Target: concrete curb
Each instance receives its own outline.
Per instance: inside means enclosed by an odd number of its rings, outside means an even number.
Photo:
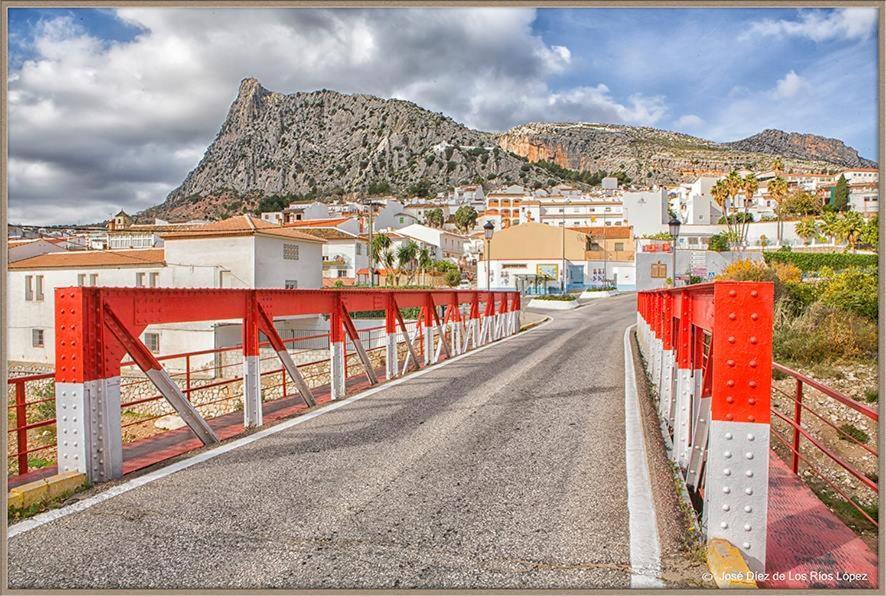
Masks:
[[[527,305],[526,309],[553,310],[572,310],[578,307],[578,300],[567,301],[531,299]]]
[[[8,494],[8,509],[26,509],[36,504],[47,502],[77,490],[86,486],[86,475],[78,472],[65,472],[19,486],[10,490]]]
[[[521,332],[526,331],[545,323],[550,320],[550,317],[545,317],[540,320],[524,324],[520,327],[519,331]]]
[[[708,543],[706,549],[707,563],[714,580],[719,588],[739,589],[754,589],[758,587],[749,568],[739,550],[725,539],[715,538]]]

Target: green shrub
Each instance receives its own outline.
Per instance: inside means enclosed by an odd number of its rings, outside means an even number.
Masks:
[[[862,269],[852,266],[838,273],[826,270],[825,278],[821,285],[820,301],[824,304],[862,316],[875,321],[878,315],[878,275],[875,268]]]
[[[861,429],[849,423],[845,423],[840,426],[840,430],[845,434],[839,436],[843,440],[850,441],[846,436],[851,437],[861,443],[868,443],[870,439],[869,435]]]
[[[871,388],[867,388],[864,392],[864,400],[869,403],[874,403],[878,402],[878,389],[875,387]]]
[[[763,256],[767,264],[775,262],[792,263],[805,272],[816,272],[826,268],[841,270],[851,266],[862,267],[876,267],[878,262],[878,255],[868,254],[828,253],[809,253],[778,250],[778,251],[763,252]]]
[[[444,280],[446,284],[450,287],[455,287],[460,283],[461,279],[461,273],[457,270],[447,270],[444,276]]]
[[[869,361],[877,356],[877,327],[876,323],[864,317],[817,302],[799,316],[781,315],[775,327],[773,337],[773,351],[775,360],[781,362],[793,362],[812,366],[841,360],[856,361]]]
[[[729,244],[727,236],[725,233],[721,233],[711,236],[708,240],[708,250],[719,252],[729,251]]]

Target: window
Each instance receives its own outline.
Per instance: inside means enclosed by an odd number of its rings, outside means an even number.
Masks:
[[[78,280],[77,285],[81,287],[85,286],[86,284],[86,275],[84,274],[78,274],[77,279],[78,277]]]
[[[98,274],[90,274],[89,279],[90,277],[90,284],[88,285],[93,286],[93,287],[97,285],[97,282]]]
[[[158,287],[159,272],[151,272],[149,275],[149,286],[153,288]]]
[[[297,280],[285,280],[284,284],[285,288],[290,290],[298,288],[298,284]]]
[[[44,301],[44,283],[43,285],[44,275],[38,275],[35,277],[36,297],[36,301]]]
[[[144,287],[145,283],[144,284],[145,278],[145,273],[141,272],[137,272],[136,275],[136,287]]]
[[[25,301],[33,301],[34,297],[33,288],[33,276],[27,275],[29,276],[25,276]]]
[[[622,242],[616,242],[615,245],[615,250],[618,251],[624,251],[624,243]]]
[[[337,277],[342,278],[347,276],[347,271],[342,269],[339,269],[337,272]]]
[[[159,353],[160,349],[160,342],[159,333],[153,332],[147,332],[143,334],[143,338],[145,346],[153,353]]]
[[[44,347],[44,329],[32,329],[32,347]]]
[[[296,244],[283,244],[283,258],[286,260],[299,260],[299,246]]]
[[[356,246],[356,254],[358,255],[362,255],[363,244],[357,243]]]
[[[667,267],[663,262],[658,262],[651,265],[651,277],[653,278],[662,279],[667,277]]]

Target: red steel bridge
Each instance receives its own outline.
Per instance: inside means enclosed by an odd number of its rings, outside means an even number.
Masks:
[[[846,434],[808,400],[811,392],[874,422],[878,412],[772,360],[773,287],[767,283],[717,282],[598,301],[570,313],[551,315],[553,320],[518,337],[525,311],[519,293],[448,290],[223,290],[78,287],[59,289],[56,295],[56,365],[53,373],[10,378],[9,433],[10,486],[21,485],[56,473],[81,472],[93,486],[163,468],[164,462],[278,424],[402,377],[401,391],[413,390],[429,399],[458,393],[457,384],[476,386],[448,411],[501,390],[514,421],[492,435],[506,437],[510,449],[534,428],[543,434],[532,440],[542,452],[518,450],[527,467],[538,455],[552,462],[564,454],[542,451],[555,419],[564,417],[557,433],[572,432],[568,409],[579,406],[591,417],[599,406],[584,389],[596,379],[617,378],[599,390],[624,399],[623,418],[600,429],[624,444],[628,457],[627,516],[646,503],[630,485],[647,475],[645,452],[659,446],[673,465],[705,540],[723,539],[735,546],[766,587],[876,587],[876,555],[807,488],[799,473],[815,477],[877,528],[878,519],[820,464],[822,458],[877,499],[878,483],[824,442],[807,424],[811,417],[831,425],[836,433]],[[240,323],[243,337],[239,345],[178,354],[155,355],[140,338],[149,326],[222,321]],[[661,435],[640,437],[641,469],[638,477],[629,468],[638,429],[630,428],[632,386],[646,373]],[[660,547],[647,545],[652,555],[633,551],[645,548],[626,519],[626,580],[632,586],[663,585]],[[20,570],[39,550],[26,536],[42,533],[40,550],[58,522],[51,516],[13,525],[12,555]],[[535,383],[556,388],[544,417],[510,402]],[[627,340],[624,362],[610,344],[632,323],[644,370],[635,378]],[[320,315],[328,329],[285,337],[276,323],[286,319]],[[594,358],[608,358],[619,370],[577,370],[571,359],[592,343],[602,344]],[[555,493],[535,502],[527,483],[510,486],[500,500],[526,493],[512,504],[518,511],[568,496]],[[510,586],[499,572],[463,585],[442,573],[439,585],[415,579],[413,586]],[[565,571],[547,587],[623,585],[616,578],[586,585]],[[513,368],[548,372],[493,386],[486,382]],[[425,368],[436,385],[428,394],[409,375]],[[19,587],[50,587],[58,584],[35,579],[20,571]],[[465,375],[457,383],[436,369],[448,361]],[[76,587],[141,587],[135,583],[64,583]],[[773,384],[773,373],[794,379],[790,394]],[[557,467],[544,466],[527,482],[540,485]],[[618,486],[606,486],[607,502],[624,499]],[[578,441],[596,441],[590,418]],[[160,418],[180,420],[178,428],[157,429]],[[484,492],[493,492],[520,475],[512,473]],[[326,431],[346,443],[347,428]],[[378,326],[357,325],[368,316],[378,318]],[[406,432],[392,414],[392,434]],[[877,450],[848,435],[874,458]],[[477,434],[490,442],[489,430],[478,423]],[[509,450],[500,464],[506,468],[515,464]],[[661,507],[662,496],[653,494],[647,501]],[[832,580],[817,580],[819,572],[834,573]],[[455,456],[441,459],[440,465],[454,466]],[[382,409],[384,398],[365,402]],[[542,346],[556,350],[541,358]],[[786,398],[791,408],[775,407]]]

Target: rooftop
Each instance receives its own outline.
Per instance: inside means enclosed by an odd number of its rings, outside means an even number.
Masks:
[[[106,250],[90,251],[92,250],[48,253],[21,260],[8,265],[10,270],[21,269],[65,268],[67,269],[109,267],[160,266],[165,264],[165,255],[163,249],[139,249],[135,250]]]
[[[160,235],[165,239],[184,239],[231,236],[244,236],[257,235],[288,238],[310,242],[322,243],[324,241],[315,236],[266,221],[251,215],[238,215],[227,219],[197,226],[189,230],[166,233]]]

